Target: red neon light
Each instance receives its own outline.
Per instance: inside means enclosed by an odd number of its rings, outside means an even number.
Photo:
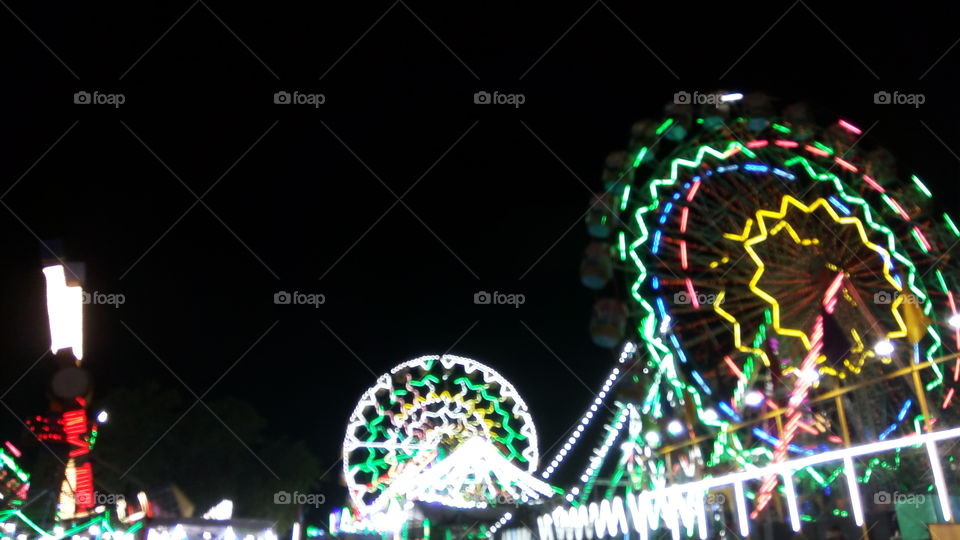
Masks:
[[[681,239],[680,244],[681,266],[685,271],[688,267],[687,252],[686,245],[686,241]]]
[[[885,193],[885,189],[869,176],[864,173],[863,179],[868,185],[877,191],[881,193]]]
[[[779,139],[774,142],[777,146],[785,148],[795,148],[799,146],[799,142],[787,140]]]
[[[11,443],[9,441],[5,441],[5,446],[15,457],[20,458],[22,455],[21,451]]]
[[[752,149],[755,148],[759,148],[767,146],[770,142],[766,140],[754,140],[746,144],[747,147]]]
[[[955,390],[954,388],[950,388],[946,396],[942,405],[942,409],[946,409],[949,405],[954,395]]]
[[[689,192],[686,199],[688,202],[692,201],[698,190],[700,186],[701,180],[697,180],[693,182]]]
[[[683,206],[681,213],[680,232],[682,233],[686,232],[689,211],[689,207]]]
[[[87,463],[75,468],[76,477],[75,498],[77,509],[81,511],[87,511],[93,508],[95,503],[92,467],[90,463]]]
[[[853,172],[858,172],[858,168],[852,164],[844,160],[839,157],[835,157],[834,160],[837,164],[846,169]]]

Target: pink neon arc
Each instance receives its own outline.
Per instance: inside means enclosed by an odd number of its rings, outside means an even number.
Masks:
[[[690,298],[691,303],[695,309],[699,309],[700,305],[698,301],[696,292],[693,285],[691,278],[686,278],[685,281],[686,288]]]
[[[946,409],[949,405],[954,395],[955,389],[951,387],[945,397],[944,401],[942,405],[942,409]]]
[[[683,206],[681,213],[680,232],[685,233],[686,231],[689,212],[689,207]]]
[[[819,315],[816,319],[810,338],[811,346],[803,360],[799,369],[796,385],[791,392],[788,400],[786,415],[788,419],[784,428],[784,432],[775,448],[773,462],[777,464],[786,460],[789,447],[800,427],[802,412],[799,407],[807,400],[809,390],[813,383],[806,374],[815,373],[816,363],[823,346],[823,316]],[[755,507],[751,514],[751,518],[755,519],[763,510],[772,498],[772,494],[777,484],[777,475],[768,475],[758,491],[755,503]],[[839,271],[823,295],[822,303],[829,314],[835,305],[836,295],[843,281],[844,274]]]
[[[775,141],[775,144],[780,147],[787,148],[795,148],[799,146],[799,142],[787,140],[780,139]]]
[[[15,457],[20,458],[22,455],[21,451],[11,443],[7,440],[4,444],[5,446]]]
[[[868,185],[877,191],[881,193],[885,193],[885,189],[881,186],[873,179],[869,175],[863,174],[863,179]]]
[[[755,140],[747,143],[746,146],[751,149],[764,147],[768,145],[770,141],[764,140]]]
[[[858,172],[859,169],[854,165],[845,160],[844,160],[839,157],[835,157],[834,159],[837,164],[846,169],[853,172]]]
[[[680,249],[681,265],[682,269],[686,270],[688,268],[687,249],[686,241],[681,239],[680,244]]]
[[[688,202],[692,201],[698,190],[702,181],[698,180],[693,182],[689,192],[686,199]]]
[[[844,120],[840,119],[838,123],[840,126],[854,134],[858,135],[862,135],[862,130],[855,126]]]

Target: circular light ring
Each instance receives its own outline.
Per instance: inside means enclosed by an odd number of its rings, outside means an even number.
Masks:
[[[363,394],[350,417],[343,444],[343,471],[351,497],[358,509],[365,513],[384,504],[382,496],[394,479],[404,473],[415,473],[447,455],[467,439],[478,436],[489,441],[514,465],[533,474],[539,462],[537,433],[527,405],[514,386],[495,370],[472,359],[451,355],[419,357],[395,366]]]

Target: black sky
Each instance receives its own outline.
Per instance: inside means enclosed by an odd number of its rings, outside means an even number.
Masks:
[[[657,116],[676,90],[766,90],[783,105],[802,100],[859,125],[938,191],[938,202],[955,211],[960,141],[955,73],[959,64],[957,10],[935,2],[901,4],[896,8],[865,2],[558,3],[541,6],[506,3],[361,3],[251,4],[205,0],[201,2],[59,3],[8,1],[0,11],[0,191],[0,242],[0,396],[11,412],[0,410],[7,433],[20,429],[15,419],[43,409],[44,362],[31,369],[47,345],[39,239],[61,237],[68,257],[87,262],[87,290],[126,295],[123,307],[87,307],[87,359],[102,396],[117,387],[150,379],[204,393],[245,396],[268,417],[273,434],[300,434],[327,464],[335,461],[348,413],[375,375],[413,356],[451,352],[485,361],[512,380],[530,404],[546,449],[574,423],[613,362],[611,353],[592,346],[586,329],[593,295],[579,285],[578,267],[587,236],[580,220],[608,152],[622,148],[634,120]],[[480,90],[524,93],[527,102],[519,108],[474,105],[473,94]],[[874,105],[873,94],[880,90],[924,93],[927,102],[919,108]],[[318,108],[273,104],[275,91],[323,92],[327,102]],[[525,294],[522,308],[472,304],[478,289]],[[273,295],[280,290],[325,294],[322,307],[273,305]],[[120,108],[72,103],[75,91],[125,94]]]

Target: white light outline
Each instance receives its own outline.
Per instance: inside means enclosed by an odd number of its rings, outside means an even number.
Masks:
[[[554,456],[547,467],[541,474],[542,479],[548,479],[559,467],[572,450],[572,448],[579,439],[581,434],[595,416],[598,406],[602,404],[611,391],[612,387],[616,383],[621,371],[619,366],[623,364],[636,353],[638,347],[632,342],[628,341],[623,345],[618,361],[617,366],[612,369],[601,390],[581,418],[572,434],[568,437],[567,441]]]
[[[394,386],[392,376],[404,370],[421,368],[425,369],[428,362],[439,362],[444,369],[449,370],[455,365],[461,365],[467,374],[479,371],[484,382],[500,385],[500,397],[515,402],[509,414],[520,421],[518,432],[527,437],[528,445],[521,453],[527,461],[526,470],[531,474],[536,471],[539,464],[539,454],[537,432],[528,406],[512,384],[496,371],[482,363],[469,358],[452,355],[426,355],[409,360],[393,367],[389,373],[381,375],[375,384],[364,392],[349,418],[342,449],[342,468],[350,496],[359,511],[366,514],[381,508],[386,500],[383,493],[379,494],[372,503],[366,504],[362,498],[367,491],[365,486],[356,482],[350,470],[349,454],[359,447],[406,448],[417,448],[403,443],[372,443],[358,440],[353,434],[357,428],[365,424],[365,412],[367,408],[376,409],[378,403],[377,392],[383,390],[391,392]]]
[[[686,520],[682,512],[689,510],[681,502],[688,502],[694,494],[701,495],[699,504],[703,505],[702,494],[722,486],[733,485],[735,489],[738,518],[742,535],[748,527],[742,482],[772,475],[788,476],[801,469],[833,461],[843,460],[848,483],[854,482],[850,494],[855,520],[859,525],[863,523],[862,503],[857,485],[852,458],[912,446],[926,445],[945,521],[953,518],[948,506],[949,499],[935,442],[960,437],[960,427],[947,430],[917,434],[845,448],[712,478],[660,488],[652,492],[645,491],[628,497],[626,502],[620,500],[619,504],[630,510],[634,528],[642,538],[646,537],[647,529],[656,530],[661,520],[670,527],[675,538],[680,532],[681,521]],[[590,517],[599,515],[597,502],[568,510],[558,506],[552,512],[538,516],[537,521],[541,540],[567,539],[577,530],[596,529],[598,538],[603,538],[602,532],[616,525],[612,522],[597,525],[588,521]],[[614,517],[618,511],[612,510],[606,514]],[[791,513],[795,511],[795,493]],[[621,527],[619,533],[629,533]],[[791,525],[800,524],[798,518]],[[788,505],[791,492],[788,488]]]

